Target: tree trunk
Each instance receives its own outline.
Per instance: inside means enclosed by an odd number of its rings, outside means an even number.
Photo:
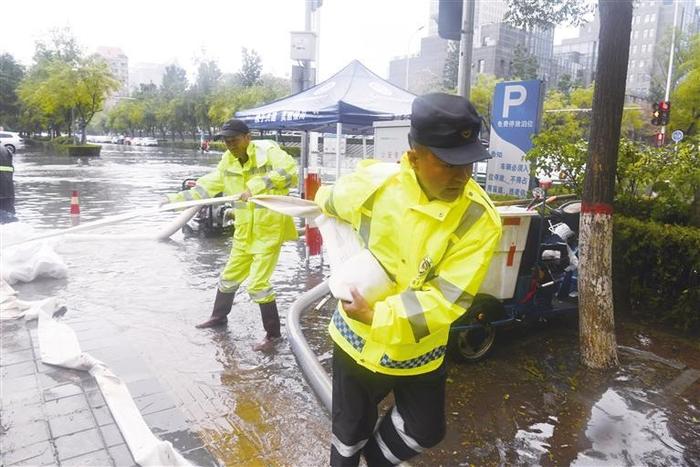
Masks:
[[[612,368],[619,364],[617,355],[613,307],[612,272],[612,237],[613,229],[612,208],[619,141],[623,110],[633,8],[632,0],[599,0],[600,20],[599,53],[592,110],[592,115],[580,225],[580,241],[579,312],[580,344],[582,364],[592,368]]]

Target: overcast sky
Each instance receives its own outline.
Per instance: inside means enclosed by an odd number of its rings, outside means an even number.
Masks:
[[[6,0],[0,11],[2,22],[0,53],[8,52],[24,65],[30,65],[36,40],[45,39],[50,29],[69,26],[81,46],[88,52],[94,52],[98,46],[119,47],[126,53],[130,66],[142,62],[167,64],[175,62],[192,73],[196,58],[215,59],[223,72],[235,72],[240,68],[241,47],[255,49],[262,58],[264,72],[289,77],[292,62],[289,57],[290,45],[290,31],[304,30],[304,0],[230,0],[226,1],[204,0],[185,2],[142,0],[120,0],[107,2],[98,0]],[[428,29],[429,0],[324,0],[321,10],[319,77],[325,79],[352,60],[357,59],[382,76],[387,77],[389,59],[419,49],[419,39]],[[557,33],[557,38],[572,36],[572,30]],[[416,32],[423,25],[423,31]]]

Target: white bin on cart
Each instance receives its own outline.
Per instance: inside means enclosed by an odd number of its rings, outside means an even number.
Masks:
[[[479,293],[488,294],[500,299],[508,299],[513,298],[517,281],[519,268],[526,243],[531,219],[539,214],[535,211],[529,211],[524,208],[515,206],[496,207],[502,221],[503,235],[495,251],[486,277]]]

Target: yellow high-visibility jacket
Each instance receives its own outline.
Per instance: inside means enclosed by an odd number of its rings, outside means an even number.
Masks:
[[[236,157],[227,150],[224,154],[216,169],[198,179],[194,188],[168,195],[168,199],[173,202],[209,198],[223,192],[225,196],[235,195],[248,190],[254,195],[264,194],[287,195],[290,188],[298,182],[297,166],[293,158],[278,146],[276,142],[269,140],[252,140],[247,149],[248,161],[242,166]],[[234,241],[242,245],[250,253],[260,253],[279,247],[284,241],[297,239],[297,232],[292,218],[259,206],[251,202],[235,202],[234,207]]]
[[[322,186],[314,199],[325,213],[350,223],[396,285],[393,293],[385,299],[373,304],[374,314],[371,326],[348,317],[340,303],[328,327],[333,341],[363,366],[375,372],[396,375],[413,375],[431,371],[439,367],[445,355],[450,325],[469,308],[486,275],[491,258],[501,235],[501,221],[490,199],[474,180],[470,178],[461,197],[450,203],[437,200],[429,201],[420,187],[405,153],[400,165],[366,161],[354,173],[341,177],[334,186]]]

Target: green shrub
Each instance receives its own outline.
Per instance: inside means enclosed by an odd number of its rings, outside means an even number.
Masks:
[[[613,274],[616,304],[636,315],[655,321],[670,324],[685,331],[700,332],[700,249],[700,228],[669,225],[629,218],[618,214],[614,220],[613,261]]]

